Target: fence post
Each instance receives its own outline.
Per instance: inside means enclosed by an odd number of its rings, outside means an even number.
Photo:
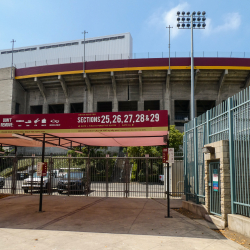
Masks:
[[[51,191],[52,187],[52,175],[53,171],[52,162],[52,153],[51,156],[49,159],[49,174],[50,172],[49,177],[49,181],[47,185],[47,192],[50,196],[52,193]]]
[[[32,156],[32,163],[31,176],[31,196],[33,192],[33,181],[34,167],[34,156]]]
[[[210,142],[210,111],[209,109],[206,113],[206,127],[207,125],[206,132],[206,140],[208,141],[206,141],[208,145]]]
[[[15,194],[16,192],[16,182],[17,166],[17,157],[14,157],[13,159],[13,163],[12,178],[12,194]]]
[[[148,169],[149,163],[148,159],[149,155],[145,155],[146,159],[146,198],[148,198]]]
[[[87,182],[86,180],[87,185],[85,184],[87,187],[87,191],[86,189],[87,193],[87,198],[90,190],[90,178],[89,174],[90,176],[89,170],[90,172],[90,156],[88,153],[87,166],[87,173],[86,174],[87,178]]]
[[[185,176],[184,183],[185,181],[184,186],[184,190],[185,188],[184,192],[186,196],[186,201],[188,201],[187,188],[188,183],[187,182],[187,131],[186,133],[187,128],[187,124],[184,124],[184,133],[185,137],[184,141],[185,139],[184,144],[184,174]]]
[[[193,130],[194,136],[193,134],[194,146],[194,160],[195,176],[195,193],[194,191],[195,195],[196,202],[198,205],[198,195],[197,197],[198,193],[198,169],[197,165],[198,161],[197,162],[198,155],[197,148],[198,150],[197,143],[197,118],[194,118],[193,123]]]
[[[105,174],[106,176],[106,197],[108,197],[108,158],[106,158]],[[108,155],[105,156],[108,157]]]
[[[233,109],[232,111],[233,105],[233,100],[232,98],[228,98],[228,112],[229,138],[229,146],[230,164],[230,174],[231,192],[231,213],[234,214],[236,213],[236,208],[234,203],[236,195],[235,192],[235,174],[234,155],[234,141],[233,134],[234,130],[233,119]]]
[[[70,174],[71,162],[71,158],[68,159],[69,163],[68,161],[69,165],[67,166],[69,166],[68,171],[68,195],[69,197],[70,189],[69,191],[70,183]],[[68,156],[71,157],[71,155]]]

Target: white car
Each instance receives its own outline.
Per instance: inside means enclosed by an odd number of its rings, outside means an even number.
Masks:
[[[56,188],[58,184],[60,178],[59,174],[59,170],[53,170],[51,175],[49,171],[46,176],[43,177],[43,189],[46,193],[48,191],[49,185],[51,189]],[[22,188],[24,191],[24,193],[28,193],[28,191],[32,189],[33,190],[40,190],[41,178],[39,175],[38,177],[36,172],[32,174],[34,175],[32,177],[32,175],[28,178],[23,180]]]

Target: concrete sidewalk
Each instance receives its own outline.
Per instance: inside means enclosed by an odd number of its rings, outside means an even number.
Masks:
[[[51,196],[44,196],[43,203],[43,209],[45,212],[38,213],[39,196],[23,196],[21,197],[9,197],[0,200],[0,243],[1,249],[58,249],[62,250],[79,249],[179,249],[245,249],[245,248],[236,243],[213,231],[195,220],[192,220],[171,209],[172,218],[164,218],[167,213],[166,200],[158,199],[138,199],[85,197]],[[171,200],[171,208],[181,207],[181,200]]]

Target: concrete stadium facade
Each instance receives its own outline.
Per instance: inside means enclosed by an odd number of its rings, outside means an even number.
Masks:
[[[137,59],[115,60],[86,62],[86,69],[83,73],[83,63],[75,63],[52,65],[15,69],[14,79],[10,79],[11,68],[0,68],[0,114],[7,114],[56,113],[121,111],[146,110],[169,110],[171,124],[175,124],[178,129],[182,131],[185,122],[190,119],[190,81],[191,77],[190,66],[190,58],[171,58],[171,68],[169,72],[168,58],[156,58],[152,59]],[[194,58],[195,70],[195,90],[196,116],[217,105],[242,89],[248,87],[250,83],[250,59],[242,58]]]
[[[59,63],[63,64],[69,62],[83,62],[84,58],[84,45],[85,43],[85,61],[95,61],[107,59],[111,59],[132,58],[133,48],[133,42],[131,34],[128,32],[119,34],[96,37],[90,38],[86,38],[84,43],[84,39],[81,39],[63,42],[54,43],[37,45],[25,47],[14,48],[13,51],[14,65],[16,68],[20,68],[36,66],[50,64],[55,64]],[[0,50],[0,68],[10,67],[12,64],[12,49],[6,49],[4,50]]]

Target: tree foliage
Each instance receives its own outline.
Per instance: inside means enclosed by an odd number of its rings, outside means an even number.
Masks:
[[[148,146],[134,147],[130,147],[124,148],[124,152],[128,154],[128,156],[145,156],[145,154],[148,154],[153,156],[158,157],[162,155],[162,148],[167,147],[163,145],[164,146]],[[180,148],[183,144],[183,133],[182,133],[174,127],[176,126],[174,125],[170,125],[169,134],[169,146],[170,148],[174,148],[175,152],[181,151],[180,150]]]

